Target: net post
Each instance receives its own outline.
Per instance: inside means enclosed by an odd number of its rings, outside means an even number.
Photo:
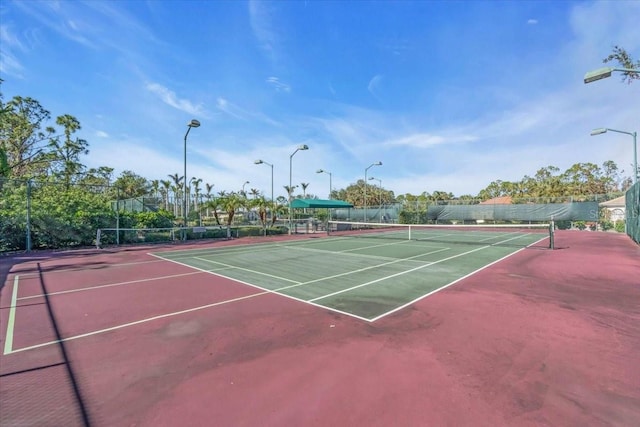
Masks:
[[[555,248],[554,236],[555,232],[555,226],[553,217],[552,215],[549,227],[549,240],[550,238],[549,247],[552,250],[556,249]]]
[[[97,229],[96,238],[96,249],[100,249],[101,230],[102,229]]]

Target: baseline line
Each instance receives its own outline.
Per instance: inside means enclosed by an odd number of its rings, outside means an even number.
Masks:
[[[10,354],[12,351],[14,330],[15,316],[16,307],[17,301],[18,288],[19,280],[19,275],[16,275],[14,278],[11,303],[10,307],[8,320],[7,325],[7,330],[5,338],[4,355]]]
[[[128,266],[144,264],[149,263],[156,263],[162,260],[150,260],[148,261],[144,261],[127,263],[113,264],[108,265],[105,267],[100,267],[100,269],[104,269],[124,267]],[[66,268],[64,269],[46,271],[47,274],[64,273],[79,271],[95,270],[97,268]],[[39,273],[23,273],[22,276],[25,277],[39,276]],[[45,271],[48,268],[54,267],[56,265],[48,267],[44,267]]]
[[[144,282],[159,280],[169,279],[184,276],[203,273],[200,271],[191,272],[167,276],[163,276],[152,278],[148,278],[116,283],[95,286],[61,291],[53,292],[46,294],[50,296],[53,295],[58,295],[78,292],[85,291],[89,291],[97,289],[119,286]],[[42,297],[45,295],[43,294],[36,294],[38,295],[27,296],[19,298],[19,300],[23,300]]]
[[[16,353],[43,347],[60,343],[70,341],[95,335],[145,323],[152,321],[183,314],[201,310],[217,306],[239,301],[255,297],[271,293],[270,291],[266,291],[232,299],[209,304],[179,311],[155,316],[103,329],[56,340],[14,350],[10,353]]]

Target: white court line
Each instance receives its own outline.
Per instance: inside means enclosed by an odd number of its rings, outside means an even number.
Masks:
[[[329,297],[346,292],[359,288],[373,284],[409,273],[452,259],[472,253],[489,247],[491,246],[485,246],[478,248],[465,252],[420,266],[401,272],[391,275],[387,276],[355,286],[338,291],[319,297],[309,300],[311,301],[315,301]]]
[[[295,247],[301,245],[313,245],[326,241],[321,238],[312,240],[308,239],[296,240],[285,243],[279,242],[246,243],[229,246],[220,246],[203,249],[188,249],[149,253],[152,255],[156,254],[165,260],[172,260],[171,255],[176,255],[175,259],[191,258],[197,255],[223,254],[244,253],[250,253],[273,250],[273,247]]]
[[[294,283],[293,285],[283,287],[273,290],[273,292],[280,292],[284,290],[288,290],[294,288],[331,279],[361,272],[372,269],[379,268],[389,265],[405,261],[411,260],[415,258],[451,249],[447,248],[444,248],[406,258],[397,259],[384,263],[345,272],[330,276],[324,276],[320,278],[304,282],[298,282],[279,277],[278,276],[268,275],[273,278],[280,279],[284,281],[290,281]],[[197,258],[207,262],[216,262],[201,258]],[[316,299],[310,300],[301,300],[307,302],[311,302]],[[231,277],[227,277],[228,279],[237,280]],[[251,271],[249,270],[238,268],[242,270]]]
[[[14,279],[11,302],[7,324],[7,329],[5,337],[4,356],[12,352],[14,330],[15,316],[16,307],[18,290],[19,278],[17,274]]]
[[[191,271],[191,272],[173,275],[142,279],[134,280],[130,281],[107,284],[75,289],[47,293],[46,295],[48,296],[66,294],[85,291],[89,291],[99,289],[125,285],[167,279],[203,273],[200,271]],[[23,300],[41,297],[45,296],[45,294],[36,294],[38,295],[27,296],[19,298],[19,300]]]
[[[13,338],[13,322],[11,326],[11,333],[7,332],[7,338],[5,342],[5,355],[39,348],[59,343],[78,339],[137,325],[151,321],[183,314],[268,294],[274,294],[323,309],[335,312],[368,322],[373,322],[410,305],[429,295],[454,284],[481,270],[521,251],[520,249],[473,272],[402,306],[370,319],[352,313],[315,303],[315,300],[324,298],[328,295],[311,300],[305,300],[288,295],[279,292],[298,285],[271,290],[249,283],[218,274],[213,271],[202,269],[153,254],[148,254],[158,258],[162,261],[170,261],[203,272],[211,274],[259,289],[262,292],[241,297],[165,314],[95,331],[31,346],[13,350],[11,347]],[[428,264],[412,270],[427,267],[436,263],[482,249],[486,249],[491,246],[485,246],[465,253]],[[17,275],[13,291],[13,296],[17,301]],[[16,301],[12,299],[11,309],[15,311]],[[396,274],[387,278],[400,275]],[[6,344],[11,340],[11,345]],[[318,280],[326,280],[326,277]],[[399,259],[398,262],[405,260]]]
[[[525,249],[526,248],[522,248],[486,265],[471,272],[466,275],[459,278],[430,292],[415,299],[396,308],[371,319],[370,321],[374,322],[380,319],[405,308],[425,298],[451,286],[501,261]]]
[[[79,271],[102,270],[112,268],[118,268],[122,267],[139,265],[144,264],[161,262],[161,260],[152,260],[148,261],[144,261],[128,263],[114,264],[109,264],[104,266],[89,268],[81,268],[77,267],[73,268],[68,268],[56,270],[45,271],[46,274],[63,273]],[[24,273],[20,275],[23,277],[39,277],[40,272],[36,272],[32,273]],[[55,265],[45,266],[47,265],[42,265],[42,269],[46,270],[50,268],[55,268]]]
[[[11,351],[10,353],[16,353],[56,344],[61,342],[65,342],[87,337],[141,324],[156,320],[196,311],[217,306],[239,301],[270,293],[271,292],[266,291],[232,299],[209,304],[179,311],[160,315],[144,319],[94,331],[61,339],[25,347]]]
[[[206,262],[220,265],[231,269],[243,271],[276,279],[296,284],[300,284],[300,282],[282,277],[273,275],[266,273],[241,267],[228,264],[213,260],[211,260],[199,257],[192,257],[195,259]]]
[[[390,260],[397,260],[400,258],[389,257],[391,256],[374,255],[358,253],[352,253],[349,251],[367,249],[380,246],[379,244],[374,246],[362,247],[361,248],[345,250],[341,251],[334,251],[316,248],[296,247],[296,250],[312,252],[322,254],[330,254],[328,255],[342,254],[353,257],[360,258],[371,259]],[[410,260],[413,262],[421,262],[419,261],[414,261],[411,259],[415,257],[410,257],[406,258],[401,258],[401,260]],[[409,245],[411,246],[418,247],[422,249],[428,248],[428,246]],[[403,246],[409,246],[404,242],[398,242],[394,244],[403,244]],[[436,252],[443,250],[448,250],[451,248],[439,248]],[[431,254],[435,252],[430,252],[418,255],[421,256]]]

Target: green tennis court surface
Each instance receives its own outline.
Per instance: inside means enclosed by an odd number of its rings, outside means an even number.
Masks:
[[[231,279],[265,290],[369,321],[374,321],[412,303],[528,246],[534,245],[538,248],[545,248],[545,237],[538,234],[504,232],[495,234],[489,243],[485,235],[476,243],[435,242],[400,239],[374,239],[343,237],[326,237],[285,242],[154,253],[155,256]],[[519,240],[521,247],[500,244]]]

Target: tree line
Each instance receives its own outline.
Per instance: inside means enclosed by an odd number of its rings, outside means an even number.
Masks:
[[[204,217],[219,225],[231,225],[239,211],[244,219],[250,211],[264,228],[273,226],[278,217],[287,217],[288,199],[282,196],[272,201],[256,189],[238,192],[222,190],[214,193],[214,185],[196,177],[187,178],[178,173],[168,173],[165,179],[148,180],[132,171],[124,171],[114,179],[112,167],[87,168],[81,157],[89,153],[89,142],[78,135],[82,128],[78,119],[67,113],[54,118],[35,98],[16,96],[6,102],[0,91],[0,251],[24,248],[25,229],[29,223],[36,247],[55,247],[91,244],[96,229],[112,227],[117,223],[121,227],[155,228],[182,225],[201,225]],[[398,203],[458,201],[476,202],[502,196],[525,198],[619,194],[631,185],[632,177],[624,177],[614,161],[606,161],[601,166],[591,163],[578,163],[563,171],[554,166],[543,167],[533,176],[525,176],[517,182],[495,180],[476,195],[457,195],[439,190],[430,193],[394,195],[394,191],[359,180],[343,189],[332,190],[330,197],[346,201],[357,207]],[[634,62],[624,49],[616,46],[604,62],[617,61],[625,68],[640,69],[640,61]],[[155,205],[151,212],[125,212],[118,201],[138,198],[144,206],[145,200]],[[284,188],[289,197],[318,198],[308,192],[308,182]],[[625,72],[622,79],[628,82],[640,78],[639,73]]]

